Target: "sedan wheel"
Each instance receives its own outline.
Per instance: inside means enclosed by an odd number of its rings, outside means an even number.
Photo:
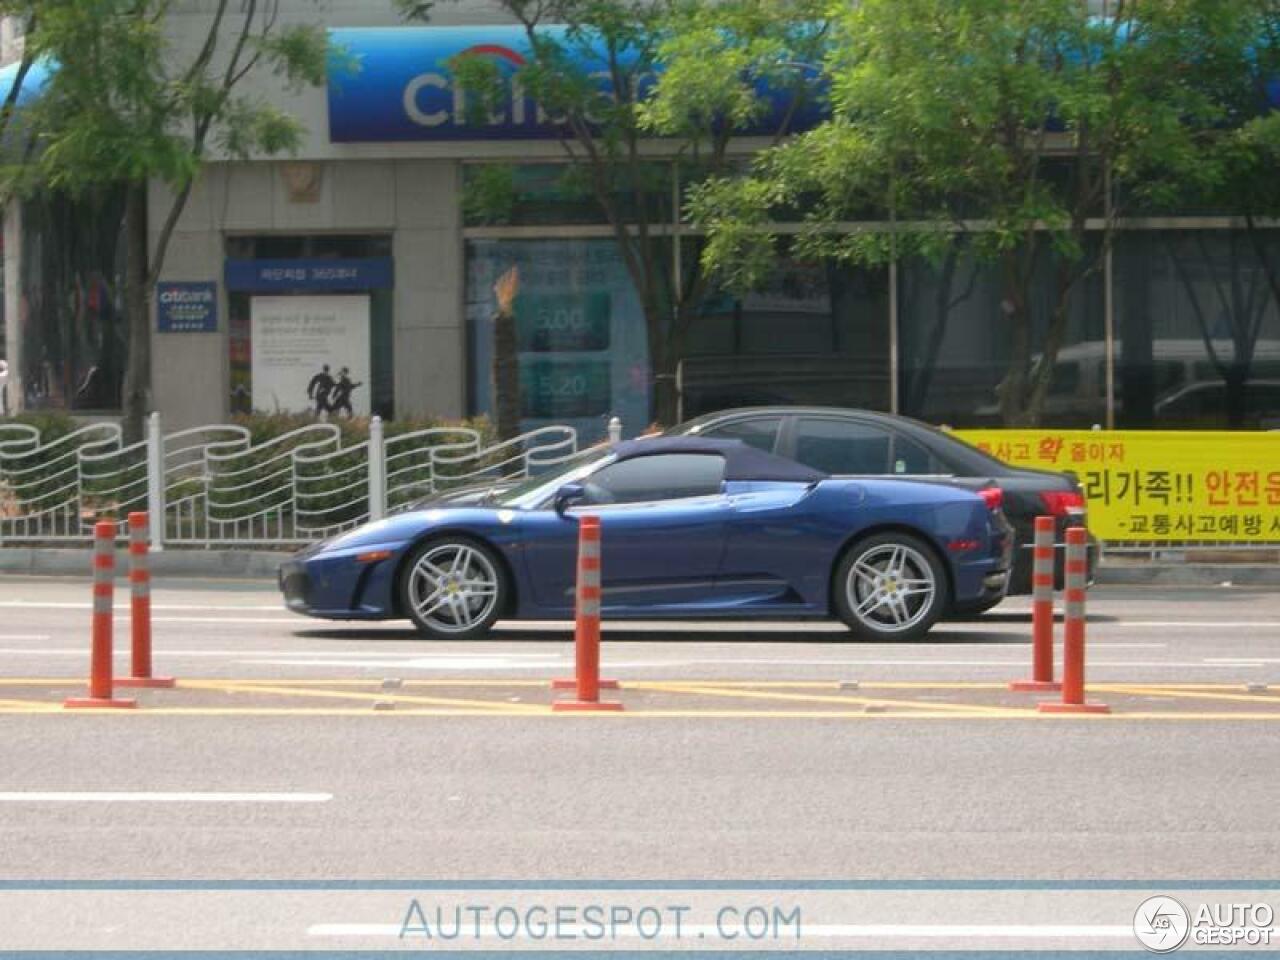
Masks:
[[[507,584],[501,565],[490,549],[474,541],[452,538],[428,542],[417,549],[404,567],[400,584],[402,607],[423,635],[435,638],[468,639],[486,633],[504,608],[507,597]]]
[[[933,551],[920,540],[907,534],[889,533],[870,537],[856,544],[846,553],[837,570],[834,584],[836,609],[841,618],[854,632],[871,639],[891,640],[914,639],[926,633],[949,605],[949,590],[945,572]]]

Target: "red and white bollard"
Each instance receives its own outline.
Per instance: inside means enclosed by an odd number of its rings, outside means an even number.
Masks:
[[[130,562],[129,578],[131,589],[131,676],[117,680],[119,686],[141,688],[170,688],[176,684],[172,677],[156,677],[152,675],[152,644],[149,557],[150,540],[148,516],[147,512],[131,512],[128,517],[130,536],[129,550]]]
[[[92,635],[91,669],[88,698],[69,698],[64,701],[64,708],[132,708],[136,706],[136,700],[113,698],[113,610],[116,525],[114,521],[104,520],[96,522],[94,530]]]
[[[576,595],[575,650],[575,679],[576,699],[557,701],[552,705],[553,711],[619,711],[624,708],[620,702],[599,700],[601,686],[617,687],[617,681],[601,681],[599,676],[600,616],[602,594],[601,581],[601,538],[599,517],[584,516],[580,518]],[[565,681],[554,681],[552,687],[565,687]]]
[[[1010,690],[1022,692],[1049,692],[1061,690],[1061,684],[1054,680],[1054,613],[1055,519],[1051,516],[1036,516],[1035,521],[1032,578],[1032,619],[1033,629],[1032,676],[1030,680],[1014,681],[1008,684]]]
[[[1039,711],[1047,713],[1083,713],[1104,714],[1110,712],[1109,705],[1085,702],[1085,603],[1087,568],[1087,531],[1079,526],[1067,529],[1066,546],[1062,697],[1061,702],[1041,702],[1038,706]]]

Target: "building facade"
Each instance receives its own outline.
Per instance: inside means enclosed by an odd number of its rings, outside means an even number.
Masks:
[[[389,0],[282,2],[283,18],[319,18],[360,67],[331,77],[327,88],[287,94],[273,76],[252,77],[253,91],[300,117],[308,132],[299,152],[287,159],[211,163],[199,179],[173,235],[153,309],[154,402],[172,429],[222,421],[236,412],[316,409],[318,393],[341,413],[453,418],[489,411],[494,284],[513,269],[520,275],[516,307],[525,426],[571,422],[593,436],[616,414],[634,431],[648,421],[653,381],[640,304],[600,210],[567,182],[562,152],[537,106],[515,92],[497,115],[478,122],[467,113],[446,62],[461,53],[493,58],[500,67],[518,57],[518,31],[486,0],[439,4],[428,28],[401,24]],[[948,262],[904,262],[873,270],[788,260],[783,252],[771,286],[743,298],[713,291],[704,299],[679,375],[683,416],[744,402],[821,402],[884,409],[959,426],[997,422],[996,389],[1005,373],[1008,345],[1000,334],[1001,289],[996,271],[959,255]],[[1280,426],[1280,316],[1266,261],[1280,253],[1270,231],[1261,246],[1230,218],[1196,216],[1125,220],[1101,271],[1078,291],[1045,412],[1050,424],[1149,427]],[[83,415],[115,414],[128,344],[120,306],[119,196],[109,192],[75,201],[50,197],[11,205],[5,219],[5,350],[9,408],[70,410]],[[699,253],[700,239],[681,218],[679,168],[654,144],[653,191],[665,201],[664,252],[677,274]],[[475,211],[467,198],[498,167],[510,175],[514,202],[501,218]],[[187,0],[169,25],[178,44],[197,42],[213,3]],[[152,237],[159,231],[170,197],[159,182],[149,192]]]

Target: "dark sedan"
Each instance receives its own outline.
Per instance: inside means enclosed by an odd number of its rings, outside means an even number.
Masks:
[[[775,406],[732,409],[707,414],[670,428],[669,434],[735,438],[835,476],[845,475],[948,478],[958,485],[979,487],[994,482],[1004,493],[1004,512],[1016,531],[1017,544],[1009,594],[1028,594],[1031,589],[1031,552],[1035,516],[1052,515],[1057,520],[1058,578],[1060,587],[1066,527],[1086,525],[1085,501],[1078,481],[1069,474],[1014,467],[996,459],[948,433],[909,418],[870,411],[840,408]],[[959,614],[975,614],[992,607],[997,599],[954,611]],[[1096,562],[1096,543],[1091,541],[1089,553],[1090,579]]]

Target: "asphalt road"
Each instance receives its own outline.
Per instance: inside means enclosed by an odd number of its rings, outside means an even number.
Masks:
[[[856,644],[828,624],[674,625],[607,629],[603,664],[623,682],[621,715],[552,716],[546,679],[566,672],[573,660],[568,629],[514,624],[483,644],[425,643],[397,625],[356,627],[300,619],[282,610],[273,589],[249,583],[158,584],[155,599],[156,669],[182,681],[177,689],[137,691],[140,709],[110,713],[61,711],[61,697],[84,692],[90,596],[84,582],[9,578],[0,586],[0,877],[7,879],[645,879],[904,880],[909,878],[1251,880],[1275,878],[1279,859],[1280,595],[1242,589],[1095,589],[1090,598],[1090,696],[1113,704],[1108,717],[1064,718],[1036,714],[1033,695],[1008,695],[1002,685],[1029,672],[1028,605],[1012,600],[982,621],[941,625],[923,644]],[[128,672],[122,641],[117,671]]]

